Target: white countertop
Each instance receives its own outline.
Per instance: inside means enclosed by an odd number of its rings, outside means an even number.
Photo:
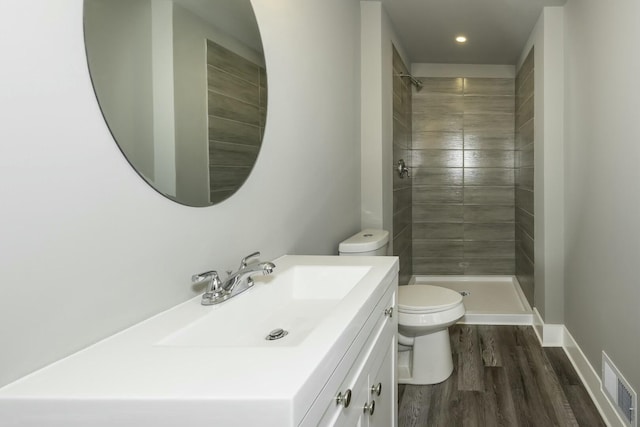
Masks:
[[[191,426],[198,425],[297,425],[346,350],[397,273],[398,263],[396,257],[355,257],[285,256],[275,260],[275,277],[293,266],[370,266],[363,278],[335,307],[328,306],[325,318],[303,336],[295,336],[297,326],[292,324],[291,339],[244,345],[217,345],[216,328],[234,328],[234,321],[257,325],[267,333],[280,325],[270,324],[267,318],[252,318],[251,306],[268,304],[273,284],[256,278],[256,285],[244,293],[216,306],[201,306],[199,296],[157,315],[0,389],[0,424],[11,426],[139,425],[146,420],[156,426],[183,424]],[[166,345],[167,340],[186,326],[195,324],[206,318],[213,320],[209,336],[199,345]],[[275,303],[272,312],[276,314],[279,309]]]

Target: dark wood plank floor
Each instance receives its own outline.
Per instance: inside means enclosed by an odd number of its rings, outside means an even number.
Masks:
[[[399,427],[511,426],[606,426],[562,348],[542,348],[532,328],[524,326],[454,325],[450,330],[454,367],[453,375],[443,383],[427,386],[399,385]]]

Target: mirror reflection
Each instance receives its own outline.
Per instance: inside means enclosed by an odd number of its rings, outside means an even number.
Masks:
[[[85,42],[89,67],[96,95],[109,128],[124,155],[137,172],[155,189],[172,200],[191,206],[208,206],[228,198],[240,187],[249,175],[260,151],[266,118],[267,90],[263,51],[255,16],[249,0],[84,0]]]

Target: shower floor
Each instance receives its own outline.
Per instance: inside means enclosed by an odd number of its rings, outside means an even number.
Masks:
[[[413,276],[409,284],[423,284],[444,287],[462,293],[466,313],[459,323],[472,324],[515,325],[530,325],[533,321],[532,310],[521,289],[517,279],[513,276]]]

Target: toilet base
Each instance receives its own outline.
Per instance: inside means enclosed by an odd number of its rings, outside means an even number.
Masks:
[[[433,332],[429,334],[415,337],[414,344],[412,350],[398,353],[398,384],[404,384],[425,385],[436,384],[444,381],[450,376],[453,371],[453,363],[449,338],[448,328]]]

